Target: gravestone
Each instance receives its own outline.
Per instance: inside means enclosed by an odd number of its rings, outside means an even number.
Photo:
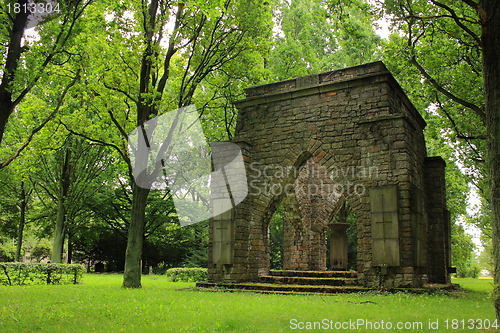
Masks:
[[[346,231],[351,225],[348,223],[332,223],[328,225],[328,226],[332,232],[330,236],[330,266],[332,270],[347,270],[348,264],[348,241]]]
[[[396,185],[384,187],[376,187],[370,188],[370,201],[371,223],[372,253],[372,265],[395,266],[400,266],[399,231],[398,200],[398,190]]]

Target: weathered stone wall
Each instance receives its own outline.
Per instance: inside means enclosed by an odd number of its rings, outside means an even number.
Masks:
[[[443,159],[439,157],[432,157],[425,160],[426,182],[426,195],[427,197],[426,204],[428,219],[428,251],[433,254],[429,258],[428,277],[430,283],[450,283],[448,271],[449,263],[448,256],[450,255],[448,247],[450,227],[449,215],[446,209],[446,194],[444,173],[445,163]]]
[[[358,220],[358,277],[363,284],[370,286],[419,286],[425,277],[429,254],[427,215],[421,200],[426,200],[425,165],[426,152],[423,134],[425,123],[381,61],[368,64],[247,89],[247,98],[237,103],[239,114],[234,142],[238,143],[243,149],[249,184],[249,195],[232,211],[234,236],[232,264],[226,266],[224,273],[213,261],[209,265],[209,278],[214,281],[252,281],[269,271],[269,247],[268,224],[276,208],[283,202],[285,210],[285,269],[325,269],[324,226],[331,220],[339,202],[348,201]],[[314,195],[300,190],[322,181],[335,186]],[[315,177],[299,176],[306,168],[325,171]],[[210,231],[209,256],[213,255],[213,226]]]

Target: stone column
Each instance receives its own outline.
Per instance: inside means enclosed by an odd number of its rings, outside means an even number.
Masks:
[[[227,142],[211,143],[212,148],[213,168],[211,181],[210,196],[211,217],[209,221],[208,264],[208,278],[209,282],[224,281],[236,281],[247,280],[248,236],[249,238],[248,228],[241,226],[241,215],[245,216],[251,203],[251,198],[248,192],[246,174],[245,170],[241,170],[243,166],[248,170],[252,149],[250,145],[244,142],[231,143]],[[240,153],[243,161],[242,165],[237,158]]]
[[[302,223],[302,217],[297,200],[294,194],[286,197],[283,202],[285,211],[284,228],[284,254],[283,270],[299,270],[304,271],[309,269],[309,236],[309,232]]]
[[[425,178],[426,206],[428,222],[428,243],[429,283],[450,283],[450,278],[447,268],[447,238],[446,231],[450,227],[445,225],[449,223],[446,219],[446,199],[445,176],[445,161],[440,157],[427,157],[425,160]]]

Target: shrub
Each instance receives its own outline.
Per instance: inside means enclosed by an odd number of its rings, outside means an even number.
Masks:
[[[208,270],[205,268],[172,268],[167,270],[166,275],[172,282],[203,282],[207,281],[208,275]]]
[[[168,265],[164,262],[160,262],[157,266],[153,268],[153,274],[158,275],[165,275],[168,269]]]
[[[462,278],[476,278],[478,277],[481,270],[481,268],[476,264],[471,264],[473,265],[467,264],[457,264],[456,266],[457,270],[457,274],[456,272],[457,277]]]
[[[83,266],[78,264],[57,264],[53,263],[49,264],[33,263],[7,262],[9,263],[0,263],[0,283],[6,285],[44,284],[67,284],[71,283],[75,284],[79,283],[84,272],[85,271]]]
[[[15,256],[15,250],[16,250],[14,246],[6,244],[4,245],[0,244],[0,262],[7,261],[13,261]]]
[[[43,239],[38,242],[38,244],[32,249],[31,253],[31,257],[35,258],[36,260],[40,262],[44,259],[48,259],[51,257],[52,249],[51,242],[45,239]]]

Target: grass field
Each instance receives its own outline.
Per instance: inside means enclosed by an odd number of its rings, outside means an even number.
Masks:
[[[468,329],[469,320],[484,320],[483,326],[494,321],[494,311],[489,294],[493,288],[491,279],[456,279],[452,281],[469,290],[450,294],[419,295],[401,294],[382,295],[374,293],[327,296],[309,295],[268,295],[242,292],[232,293],[199,291],[191,289],[194,283],[171,283],[163,276],[143,276],[143,289],[131,290],[121,288],[122,275],[93,275],[87,274],[80,285],[23,286],[0,286],[0,332],[188,332],[293,332],[297,331],[318,332],[330,331],[337,332],[495,332],[497,329]],[[396,325],[403,325],[401,330]]]

